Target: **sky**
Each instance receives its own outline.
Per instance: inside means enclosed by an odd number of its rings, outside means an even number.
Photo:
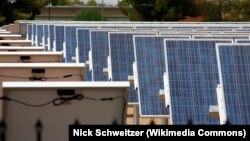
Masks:
[[[118,4],[118,0],[103,0],[104,2],[105,3],[107,4],[105,5],[117,5]],[[102,3],[102,0],[96,0],[97,3]],[[84,1],[85,3],[89,0],[81,0]]]

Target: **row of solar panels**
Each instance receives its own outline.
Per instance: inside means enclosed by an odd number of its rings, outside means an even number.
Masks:
[[[250,124],[250,97],[249,93],[250,77],[249,73],[250,61],[249,53],[250,42],[249,38],[250,34],[248,30],[243,30],[239,33],[233,29],[229,31],[218,31],[221,33],[213,33],[209,31],[204,35],[195,35],[201,32],[189,31],[176,31],[176,33],[168,32],[160,35],[158,30],[145,29],[141,32],[133,30],[106,29],[92,26],[72,26],[37,24],[27,24],[27,38],[33,41],[34,45],[46,45],[46,51],[63,51],[65,55],[65,62],[71,62],[75,56],[77,62],[83,62],[89,64],[89,68],[85,74],[85,80],[90,81],[125,81],[130,80],[134,82],[130,87],[129,100],[129,104],[139,104],[141,116],[166,117],[170,117],[172,124],[186,124],[190,119],[195,124],[224,124],[227,120],[234,124]],[[214,108],[220,112],[220,118],[212,118],[210,114]],[[165,97],[162,101],[160,97]]]

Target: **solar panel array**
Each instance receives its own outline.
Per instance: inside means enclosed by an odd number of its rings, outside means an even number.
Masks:
[[[250,81],[249,73],[250,52],[249,25],[237,23],[228,24],[218,23],[213,24],[209,23],[199,24],[191,23],[187,24],[183,23],[166,23],[166,24],[130,22],[131,23],[116,23],[111,25],[104,22],[100,23],[68,24],[30,22],[27,26],[27,39],[31,39],[35,45],[40,46],[40,45],[47,46],[46,51],[64,51],[65,62],[69,63],[73,63],[72,58],[76,57],[76,63],[86,63],[86,70],[84,75],[85,81],[131,81],[128,103],[131,105],[139,105],[139,112],[141,117],[157,117],[168,118],[170,124],[186,124],[192,122],[192,124],[224,124],[227,120],[232,124],[250,124],[250,91],[249,87]],[[221,110],[224,104],[226,111]]]

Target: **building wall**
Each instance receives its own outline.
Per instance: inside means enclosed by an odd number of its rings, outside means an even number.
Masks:
[[[48,20],[50,14],[50,19],[53,20],[73,20],[75,14],[82,10],[87,9],[96,9],[102,12],[102,7],[98,6],[97,7],[83,6],[74,7],[58,6],[54,6],[52,7],[45,7],[41,9],[41,14],[37,16],[36,15],[36,20]],[[106,16],[108,21],[127,21],[128,19],[121,11],[118,6],[113,6],[109,7],[103,7],[103,12],[105,16]]]

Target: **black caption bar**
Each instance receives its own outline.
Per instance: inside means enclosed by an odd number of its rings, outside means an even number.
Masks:
[[[169,137],[173,138],[186,137],[194,137],[198,138],[207,137],[219,137],[223,138],[230,137],[237,138],[237,140],[245,140],[249,139],[250,130],[250,126],[236,126],[232,125],[220,126],[178,126],[154,125],[136,126],[130,125],[132,126],[104,125],[69,125],[69,141],[78,141],[82,140],[86,138],[98,138],[100,137],[105,138],[112,137],[119,138],[133,137],[140,138],[150,140],[159,137]]]

